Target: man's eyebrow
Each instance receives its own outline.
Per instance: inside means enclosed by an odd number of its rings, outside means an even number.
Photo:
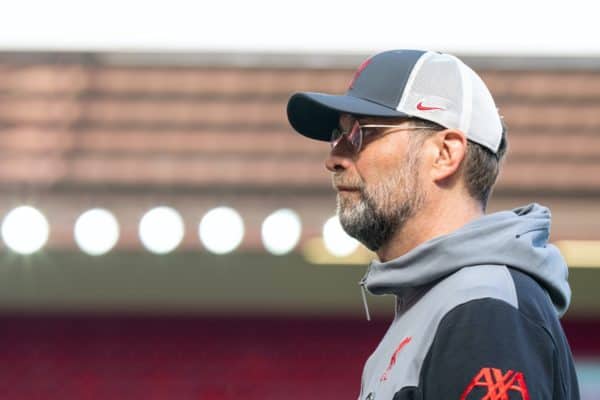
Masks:
[[[360,125],[371,124],[375,124],[377,123],[377,119],[370,117],[357,117],[356,119],[359,123]]]

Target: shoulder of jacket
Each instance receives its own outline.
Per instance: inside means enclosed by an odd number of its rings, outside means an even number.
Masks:
[[[446,277],[433,286],[426,296],[431,304],[432,309],[437,309],[444,314],[448,312],[457,306],[475,300],[489,298],[503,301],[518,310],[518,299],[515,284],[507,266],[501,265],[478,265],[474,266],[465,267]]]

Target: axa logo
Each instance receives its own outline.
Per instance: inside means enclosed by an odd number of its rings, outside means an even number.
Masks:
[[[501,369],[493,368],[483,368],[475,376],[462,394],[459,400],[468,400],[472,399],[483,400],[508,400],[516,397],[510,397],[510,393],[516,393],[523,400],[530,400],[528,391],[523,373],[509,370],[504,374]],[[482,388],[479,390],[476,388]]]
[[[387,368],[380,378],[380,382],[383,382],[387,380],[390,372],[396,363],[398,355],[398,353],[413,339],[410,337],[405,337],[400,343],[393,353]]]

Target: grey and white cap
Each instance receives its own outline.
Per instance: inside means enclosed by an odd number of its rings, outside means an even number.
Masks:
[[[461,130],[471,140],[497,153],[502,137],[502,122],[492,96],[484,82],[474,71],[455,56],[422,50],[392,50],[376,54],[363,62],[357,70],[347,92],[343,96],[311,92],[300,92],[292,95],[287,104],[288,119],[294,129],[303,135],[318,140],[329,141],[331,131],[337,126],[340,113],[378,117],[415,117],[434,122],[444,127]]]

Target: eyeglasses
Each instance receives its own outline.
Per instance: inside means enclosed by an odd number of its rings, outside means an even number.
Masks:
[[[377,133],[376,129],[368,129],[371,128],[397,128],[384,133],[386,134],[401,130],[405,131],[414,130],[431,130],[434,128],[427,126],[418,126],[406,127],[403,125],[368,124],[361,125],[357,119],[353,124],[350,130],[345,131],[338,127],[337,127],[332,130],[330,142],[331,148],[333,148],[340,142],[343,137],[346,137],[347,141],[351,144],[355,155],[359,153],[362,147],[365,137],[375,136]]]

